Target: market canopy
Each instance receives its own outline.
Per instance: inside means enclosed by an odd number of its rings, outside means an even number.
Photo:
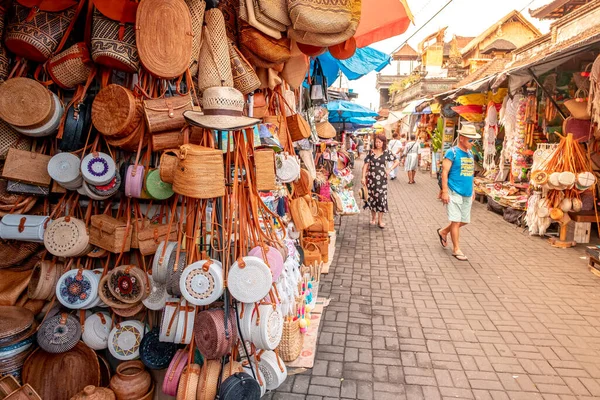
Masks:
[[[350,80],[356,80],[364,76],[373,71],[379,72],[385,68],[391,62],[391,56],[387,54],[369,47],[358,48],[353,56],[345,60],[339,60],[334,58],[328,51],[318,57],[329,85],[333,84],[339,75],[340,71]],[[315,61],[311,60],[311,72]]]
[[[426,102],[429,102],[433,99],[417,99],[419,100],[414,100],[409,103],[404,108],[400,113],[404,115],[417,114],[430,114],[432,110],[428,107],[421,111],[417,111],[417,108],[422,104]]]
[[[371,117],[360,117],[340,118],[338,113],[330,113],[328,119],[330,123],[344,123],[342,122],[350,123],[355,125],[359,125],[362,127],[368,127],[372,126],[377,122],[375,118]]]
[[[355,37],[358,47],[362,48],[379,41],[403,34],[414,19],[406,0],[362,0],[361,19]]]
[[[340,118],[340,121],[351,118],[360,117],[377,117],[378,113],[370,109],[359,104],[348,101],[342,100],[338,100],[334,101],[327,102],[327,108],[329,112],[330,120],[335,116],[333,114],[337,115],[337,118]]]

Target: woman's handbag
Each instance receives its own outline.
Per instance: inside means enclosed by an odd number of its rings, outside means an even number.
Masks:
[[[87,47],[84,41],[73,45],[67,49],[53,57],[49,60],[46,69],[52,80],[60,87],[67,90],[75,88],[78,84],[84,84],[88,79],[93,67],[93,63]]]
[[[52,221],[48,224],[44,236],[44,244],[49,253],[61,257],[78,257],[87,254],[91,249],[89,242],[89,236],[84,221],[67,216]]]
[[[299,141],[311,137],[311,129],[307,121],[299,114],[294,114],[286,118],[288,128],[292,141]]]
[[[145,226],[137,232],[137,236],[138,246],[142,255],[148,255],[156,253],[157,250],[160,243],[166,240],[171,241],[177,241],[177,229],[176,224],[172,224],[170,232],[168,224],[150,224]]]
[[[344,31],[349,27],[352,19],[352,1],[323,0],[318,3],[312,0],[287,0],[287,5],[293,29],[302,31],[326,34],[333,34]]]
[[[174,96],[148,100],[143,101],[146,122],[150,133],[156,133],[160,132],[181,130],[185,124],[185,120],[183,116],[183,112],[194,109],[191,94],[187,94],[182,96]]]
[[[241,29],[240,38],[240,44],[258,58],[267,62],[267,63],[282,64],[291,58],[291,52],[290,50],[291,44],[290,40],[285,37],[278,39],[273,38],[246,24],[244,24]]]
[[[66,0],[53,1],[49,0],[19,0],[14,2],[12,12],[6,28],[5,37],[5,44],[8,50],[16,55],[32,61],[42,63],[46,61],[62,48],[72,29],[79,13],[86,1]]]
[[[290,202],[290,211],[292,218],[293,222],[298,230],[303,230],[314,224],[315,220],[313,212],[310,205],[307,201],[307,196],[292,199]]]
[[[46,187],[50,185],[51,179],[47,169],[51,157],[43,154],[15,149],[16,148],[12,148],[8,151],[2,172],[2,177],[6,179],[13,180]]]
[[[233,78],[233,83],[235,88],[245,95],[253,92],[261,86],[261,82],[252,66],[239,50],[235,44],[231,43],[229,45],[229,53]]]
[[[130,251],[132,230],[130,225],[125,222],[105,214],[91,216],[91,225],[89,231],[89,243],[116,254]]]
[[[227,37],[224,17],[222,13],[219,9],[210,9],[204,13],[205,25],[199,57],[199,71],[197,81],[197,90],[204,91],[206,88],[218,86],[226,86],[233,87],[233,78],[228,46],[226,38]]]
[[[188,144],[181,146],[179,156],[179,166],[175,171],[173,179],[173,190],[182,195],[194,198],[201,199],[221,197],[225,195],[225,175],[223,161],[223,154],[220,150],[196,145]]]
[[[118,2],[113,0],[93,0],[95,8],[93,15],[91,38],[91,54],[95,63],[114,69],[126,72],[136,72],[139,68],[139,57],[136,45],[135,21],[137,9],[139,2],[133,1]]]
[[[140,106],[138,100],[136,100],[131,90],[116,84],[111,84],[101,89],[95,98],[92,107],[92,121],[94,125],[99,132],[108,137],[123,138],[130,136],[140,124],[142,115],[139,112]]]
[[[318,105],[327,103],[328,99],[327,98],[327,79],[324,73],[320,62],[318,58],[315,58],[312,76],[312,83],[310,89],[310,97],[313,105]]]
[[[275,157],[273,149],[258,149],[254,151],[254,162],[256,173],[256,186],[258,191],[268,191],[276,189]]]
[[[19,214],[7,214],[0,221],[0,238],[7,240],[14,240],[41,243],[44,241],[44,234],[49,218],[48,216],[27,215]]]

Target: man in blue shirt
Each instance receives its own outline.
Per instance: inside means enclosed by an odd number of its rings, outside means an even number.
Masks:
[[[459,131],[458,145],[449,149],[446,153],[442,165],[442,186],[439,197],[447,207],[447,212],[450,223],[447,228],[437,230],[442,247],[447,247],[447,238],[450,233],[453,246],[453,256],[460,261],[467,261],[468,259],[461,250],[459,244],[460,228],[469,223],[472,203],[474,195],[473,187],[474,175],[474,159],[471,149],[475,140],[480,139],[481,136],[473,125],[464,125]]]

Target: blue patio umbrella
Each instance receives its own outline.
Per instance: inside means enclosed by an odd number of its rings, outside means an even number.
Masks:
[[[344,119],[340,118],[338,114],[329,114],[329,119],[328,119],[330,123],[344,123],[342,122],[350,123],[354,125],[359,125],[365,127],[371,126],[376,123],[375,118],[371,117],[352,117]]]
[[[361,117],[377,117],[378,113],[368,108],[356,103],[348,101],[342,100],[329,101],[326,106],[329,112],[329,119],[334,118],[339,118],[341,122],[350,118]]]
[[[379,72],[389,64],[391,59],[390,55],[369,47],[358,48],[356,52],[351,58],[344,60],[335,59],[328,51],[318,57],[329,85],[330,87],[338,77],[340,71],[350,80],[356,80],[373,71]],[[311,72],[313,68],[314,60],[311,58]]]

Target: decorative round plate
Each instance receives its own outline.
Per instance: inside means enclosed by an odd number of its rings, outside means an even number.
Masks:
[[[107,154],[100,152],[93,152],[84,157],[81,163],[81,172],[85,181],[92,185],[106,185],[110,183],[115,176],[116,170],[116,166],[114,160]]]
[[[164,308],[168,297],[168,294],[166,290],[166,285],[155,281],[152,274],[148,274],[148,279],[150,287],[150,293],[147,298],[142,301],[147,308],[151,310],[160,310]]]
[[[223,294],[224,286],[222,264],[216,260],[201,260],[186,267],[182,274],[180,281],[180,290],[182,294],[189,303],[196,305],[208,305],[214,302]],[[207,263],[209,264],[206,269],[205,268]]]
[[[95,350],[102,350],[107,348],[109,335],[112,322],[110,315],[104,312],[98,312],[90,316],[85,320],[83,333],[82,334],[82,340],[91,348]]]
[[[158,370],[167,368],[177,351],[178,347],[176,344],[172,343],[161,342],[159,339],[159,329],[155,328],[147,333],[142,340],[140,348],[140,359],[148,369],[156,369]]]
[[[63,274],[59,279],[56,286],[56,296],[59,302],[64,306],[71,309],[80,309],[88,307],[96,301],[98,296],[98,280],[92,271],[86,270],[70,270]]]
[[[108,340],[108,348],[111,355],[120,360],[132,360],[138,358],[140,346],[144,335],[144,325],[140,321],[134,320],[130,320],[119,323],[110,333]]]
[[[41,324],[37,334],[37,342],[40,347],[47,352],[52,353],[62,353],[70,350],[75,347],[81,336],[81,326],[77,319],[72,316],[65,313],[64,312],[47,319]]]
[[[270,290],[273,281],[271,272],[267,265],[260,258],[249,256],[243,258],[244,268],[240,266],[239,261],[236,261],[231,267],[228,277],[228,288],[232,296],[237,300],[246,303],[255,303],[266,297]]]

